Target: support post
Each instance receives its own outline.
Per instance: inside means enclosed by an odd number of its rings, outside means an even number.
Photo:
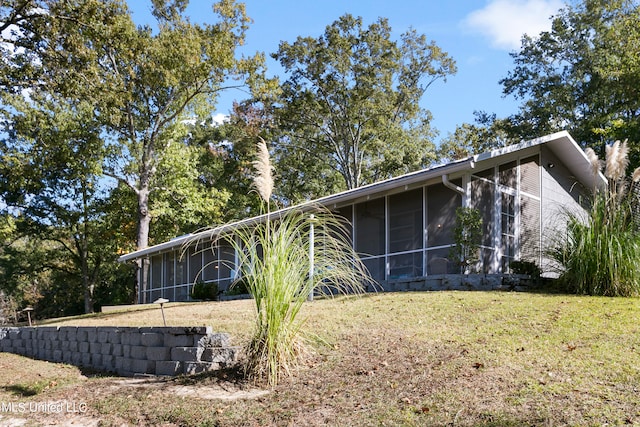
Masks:
[[[308,301],[313,301],[314,296],[313,294],[314,290],[312,285],[314,272],[314,247],[315,243],[314,238],[314,226],[315,218],[314,214],[311,214],[309,224],[310,222],[309,235],[309,272],[310,290],[309,294],[307,298]]]

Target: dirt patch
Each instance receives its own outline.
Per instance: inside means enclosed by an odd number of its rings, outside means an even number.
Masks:
[[[193,397],[208,400],[218,400],[231,401],[243,399],[254,399],[266,396],[269,392],[269,390],[242,387],[230,382],[222,382],[214,384],[193,384],[187,385],[183,384],[179,384],[180,380],[152,377],[147,378],[130,378],[114,380],[110,386],[110,388],[114,389],[138,388],[157,391],[168,394],[183,397]]]
[[[166,389],[165,391],[178,396],[191,396],[203,399],[213,400],[217,399],[221,400],[230,401],[242,399],[254,399],[266,396],[270,392],[267,390],[254,389],[244,390],[230,390],[224,387],[212,387],[174,386]]]

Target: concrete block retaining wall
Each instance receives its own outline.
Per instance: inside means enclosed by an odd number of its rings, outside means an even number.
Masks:
[[[535,284],[536,280],[525,275],[507,274],[471,274],[467,275],[457,274],[448,274],[444,275],[432,275],[424,277],[401,279],[387,280],[380,285],[381,290],[393,292],[402,291],[427,291],[450,290],[480,290],[484,291],[495,290],[514,290],[519,291],[528,290]]]
[[[230,345],[229,335],[222,333],[212,333],[211,327],[84,327],[62,326],[58,327],[8,327],[0,328],[0,351],[13,353],[47,361],[61,362],[102,371],[111,372],[124,376],[144,374],[173,376],[183,374],[192,374],[224,368],[236,362],[238,349]]]

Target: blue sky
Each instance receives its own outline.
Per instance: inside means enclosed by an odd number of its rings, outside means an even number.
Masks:
[[[498,82],[514,67],[509,52],[519,49],[521,34],[535,35],[550,28],[550,18],[564,4],[560,0],[314,0],[245,0],[247,14],[254,20],[247,33],[246,43],[241,52],[248,55],[258,51],[267,54],[269,75],[282,75],[281,67],[268,56],[277,50],[280,41],[293,42],[299,36],[317,37],[323,34],[325,27],[347,12],[362,17],[365,26],[382,17],[388,18],[395,38],[412,27],[442,48],[457,62],[458,74],[432,84],[420,104],[433,112],[433,124],[440,132],[438,140],[455,130],[456,125],[473,121],[473,111],[482,110],[503,117],[517,111],[518,103],[512,98],[502,98],[502,89]],[[192,0],[187,12],[194,22],[214,21],[210,0]],[[246,94],[236,89],[222,93],[217,106],[218,113],[228,114],[233,101],[246,98]],[[150,1],[132,0],[129,4],[136,22],[144,22],[151,19],[149,13]]]

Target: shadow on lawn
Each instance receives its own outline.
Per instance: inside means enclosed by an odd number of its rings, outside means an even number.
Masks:
[[[185,376],[169,377],[171,381],[181,385],[192,385],[201,384],[204,382],[208,382],[229,383],[239,387],[246,386],[253,383],[246,379],[246,377],[242,365],[238,364],[238,365],[231,367],[205,372],[198,374]]]
[[[50,382],[38,382],[31,384],[16,384],[1,386],[0,389],[5,391],[13,395],[20,397],[30,397],[35,396],[39,394],[52,386]]]

